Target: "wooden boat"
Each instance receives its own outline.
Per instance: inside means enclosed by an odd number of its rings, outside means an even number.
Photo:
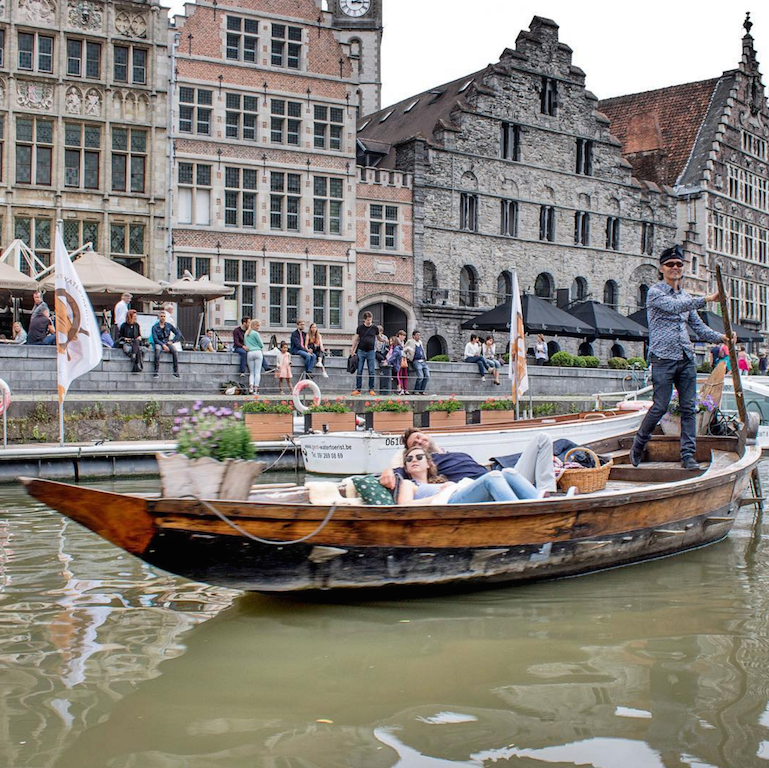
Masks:
[[[590,447],[615,461],[606,490],[593,493],[517,502],[435,506],[310,506],[304,487],[275,488],[255,486],[248,501],[212,501],[107,492],[45,480],[21,478],[29,494],[150,564],[186,578],[241,590],[270,592],[439,585],[465,586],[520,582],[569,576],[669,555],[720,540],[729,533],[761,455],[758,446],[741,444],[736,438],[698,438],[697,459],[706,464],[699,472],[680,469],[678,438],[655,436],[647,448],[647,462],[636,469],[627,463],[632,434],[597,442]]]
[[[431,435],[437,445],[444,450],[466,452],[481,464],[488,463],[494,456],[504,456],[522,451],[535,433],[545,433],[555,440],[566,437],[579,445],[637,430],[646,411],[631,409],[631,405],[625,404],[626,409],[595,411],[516,421],[512,420],[506,423],[491,425],[465,425],[453,427],[427,428],[421,431]],[[341,432],[300,435],[295,440],[300,446],[305,468],[310,473],[326,475],[376,474],[391,466],[394,457],[402,448],[402,430],[392,434],[373,431]],[[638,404],[645,409],[648,404]]]

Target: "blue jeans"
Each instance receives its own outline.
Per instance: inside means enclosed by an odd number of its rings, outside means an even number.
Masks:
[[[678,390],[681,416],[681,459],[694,458],[696,446],[696,369],[694,360],[684,355],[680,360],[666,360],[653,355],[651,359],[652,365],[653,403],[639,429],[634,442],[634,447],[639,453],[649,440],[654,429],[666,412],[671,399],[673,386]]]
[[[521,499],[533,499],[538,498],[539,494],[536,488],[515,470],[507,468],[500,471],[492,471],[482,476],[463,488],[456,490],[448,500],[448,504],[471,503],[480,503],[492,501],[513,501]]]
[[[430,371],[426,361],[422,359],[413,361],[413,365],[416,373],[416,382],[414,390],[415,393],[424,392],[430,379]]]
[[[317,356],[304,350],[296,350],[291,353],[299,356],[303,359],[306,373],[312,373],[312,372],[317,361]]]
[[[375,390],[375,372],[377,364],[375,350],[367,351],[362,351],[358,348],[357,352],[358,356],[358,364],[355,389],[360,391],[362,383],[364,363],[367,363],[368,368],[369,390]]]
[[[235,347],[234,352],[239,355],[239,373],[245,373],[247,370],[247,350],[243,347]]]
[[[501,362],[495,358],[490,358],[486,357],[485,360],[489,368],[496,368],[501,369]]]
[[[479,372],[482,376],[485,375],[489,367],[486,359],[480,356],[473,356],[464,358],[464,361],[470,363],[477,363]]]

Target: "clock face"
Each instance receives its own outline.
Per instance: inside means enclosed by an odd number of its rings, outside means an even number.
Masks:
[[[339,0],[339,7],[344,14],[353,17],[360,17],[366,14],[370,8],[371,4],[371,0]]]

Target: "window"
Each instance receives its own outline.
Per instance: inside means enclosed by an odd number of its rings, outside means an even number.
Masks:
[[[724,215],[709,209],[708,214],[708,241],[710,249],[721,252],[725,252],[725,219]]]
[[[516,161],[520,161],[520,141],[521,129],[519,125],[503,122],[501,126],[501,155],[502,159]]]
[[[497,281],[496,303],[501,304],[512,299],[512,276],[509,271],[505,270],[498,276]]]
[[[4,48],[5,42],[5,29],[0,28],[0,68],[4,68],[5,64]]]
[[[590,215],[588,212],[580,211],[576,211],[575,214],[574,239],[574,244],[578,245],[589,246],[589,235]]]
[[[71,252],[77,249],[90,242],[96,251],[99,247],[98,236],[99,222],[74,220],[65,220],[63,223],[63,239],[67,250]]]
[[[195,257],[179,256],[177,259],[177,277],[181,278],[187,273],[198,279],[204,276],[210,276],[211,272],[211,259],[208,257]]]
[[[110,226],[110,254],[112,259],[144,275],[145,239],[145,225],[136,223],[117,223],[113,222]]]
[[[477,274],[474,268],[469,266],[465,266],[460,270],[459,289],[459,305],[462,306],[474,307],[478,305],[478,281]]]
[[[502,236],[517,237],[518,233],[518,202],[510,200],[501,200],[501,223],[500,232]]]
[[[638,308],[641,309],[645,308],[646,304],[647,297],[649,289],[649,286],[645,284],[642,284],[638,286],[637,299]]]
[[[618,217],[607,217],[606,230],[606,248],[612,250],[616,251],[620,249],[620,221]]]
[[[256,203],[257,171],[253,169],[241,169],[233,167],[225,167],[225,225],[248,228],[256,228]]]
[[[100,78],[101,44],[78,39],[67,39],[67,75],[71,77],[82,77],[96,79]]]
[[[647,222],[642,222],[641,241],[641,254],[653,255],[654,237],[654,227],[653,223]]]
[[[552,206],[540,206],[540,213],[539,240],[553,242],[555,241],[555,208]]]
[[[343,193],[343,179],[321,176],[315,176],[313,190],[313,229],[314,233],[341,234],[342,203]]]
[[[65,128],[65,187],[81,187],[87,189],[99,189],[99,162],[100,154],[101,130],[99,126],[87,125],[76,123],[66,123]]]
[[[225,324],[230,325],[239,324],[240,318],[245,317],[255,318],[256,314],[257,264],[256,259],[235,259],[229,258],[224,260],[224,284],[235,286],[236,292],[234,296],[229,297],[225,300],[235,302],[235,310],[225,318]]]
[[[614,280],[609,280],[605,284],[604,288],[603,303],[615,310],[618,308],[619,294],[618,284]]]
[[[211,125],[213,90],[199,89],[184,86],[179,88],[179,131],[185,133],[195,133],[203,135],[211,135]]]
[[[743,151],[765,162],[769,156],[768,150],[769,144],[766,139],[761,138],[744,130],[741,133],[741,142]]]
[[[276,230],[299,231],[299,213],[301,189],[301,178],[300,174],[278,172],[270,172],[270,228]]]
[[[576,141],[576,173],[584,175],[592,175],[593,153],[593,142],[589,140],[578,138]]]
[[[395,250],[398,246],[397,238],[398,222],[398,207],[379,204],[370,204],[370,248]]]
[[[21,70],[53,73],[53,54],[54,38],[36,33],[18,32],[18,68]]]
[[[144,193],[145,188],[145,174],[147,143],[147,131],[142,130],[114,127],[112,131],[112,153],[111,157],[112,179],[111,191],[134,192]]]
[[[300,69],[302,32],[302,28],[280,24],[272,24],[271,59],[272,66]]]
[[[316,105],[314,109],[314,148],[319,149],[328,149],[334,151],[342,151],[342,141],[344,117],[343,109]]]
[[[5,146],[4,127],[5,123],[5,119],[3,115],[0,115],[0,181],[2,181],[4,177],[4,167],[3,162]],[[2,223],[0,220],[0,237],[2,234]]]
[[[319,327],[336,328],[342,328],[343,267],[335,265],[313,265],[313,320]]]
[[[759,175],[732,165],[728,165],[728,176],[729,196],[738,201],[765,211],[769,211],[769,180]]]
[[[226,94],[225,134],[227,138],[241,139],[249,141],[257,141],[257,123],[258,101],[257,97],[230,93]],[[190,123],[193,117],[189,116]]]
[[[143,85],[147,83],[147,49],[132,46],[114,45],[114,80],[119,82]]]
[[[543,76],[541,87],[541,113],[547,115],[555,116],[557,111],[557,84],[554,79]]]
[[[575,302],[578,301],[585,301],[588,297],[588,287],[586,279],[580,276],[574,279],[571,288],[571,300]]]
[[[478,224],[477,212],[478,206],[478,196],[468,193],[460,193],[460,230],[477,232]]]
[[[180,162],[178,166],[178,204],[177,219],[179,224],[193,224],[205,226],[210,226],[211,180],[212,165],[206,164],[197,164],[186,162]]]
[[[271,99],[271,143],[283,143],[298,146],[301,126],[301,113],[302,105],[298,102],[288,102],[284,100]]]
[[[540,273],[535,280],[534,290],[537,297],[551,299],[554,293],[554,282],[551,276],[546,273]]]
[[[269,262],[269,277],[270,281],[269,294],[269,325],[273,327],[278,326],[291,326],[299,317],[299,312],[301,292],[301,264],[281,262]]]
[[[16,124],[16,183],[51,186],[52,180],[53,121],[33,117],[27,118],[17,117]]]
[[[20,239],[29,247],[34,250],[41,262],[47,266],[51,266],[52,220],[43,218],[16,217],[14,224],[14,238]],[[21,261],[19,268],[22,272],[29,275],[30,269],[25,259]]]
[[[228,15],[226,25],[227,29],[226,40],[226,59],[256,63],[257,59],[258,41],[258,20]]]

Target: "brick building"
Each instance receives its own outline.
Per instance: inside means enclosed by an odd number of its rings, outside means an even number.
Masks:
[[[360,83],[360,57],[368,58],[381,33],[381,3],[375,0],[365,6],[375,23],[350,42],[348,26],[361,24],[361,17],[348,15],[343,2],[333,4],[331,11],[323,11],[319,0],[242,0],[223,9],[203,1],[185,6],[186,15],[175,20],[172,157],[174,186],[173,251],[177,274],[187,270],[236,287],[235,296],[216,302],[211,320],[218,329],[232,329],[244,314],[261,320],[263,337],[287,338],[298,318],[318,323],[328,349],[341,355],[357,325],[356,122],[359,101],[378,103],[378,82]]]
[[[622,141],[624,154],[638,176],[674,188],[677,199],[677,238],[689,253],[687,283],[694,292],[707,293],[714,289],[715,264],[721,264],[734,320],[769,337],[769,113],[750,31],[751,23],[746,19],[739,66],[713,79],[600,101],[599,109],[611,119],[613,133]]]
[[[97,0],[22,0],[0,4],[0,240],[5,245],[17,237],[34,249],[43,263],[50,264],[56,220],[63,219],[64,240],[71,251],[90,241],[94,249],[152,277],[166,278],[164,263],[153,257],[164,252],[166,232],[167,81],[167,13],[157,2],[102,3]],[[14,265],[28,272],[26,262]]]
[[[401,171],[413,176],[414,258],[414,314],[430,352],[460,356],[468,334],[460,331],[460,323],[509,296],[512,268],[517,270],[522,290],[566,303],[587,297],[606,302],[626,314],[644,304],[646,290],[656,278],[656,254],[675,238],[675,201],[666,186],[637,180],[593,94],[584,88],[585,74],[572,63],[571,48],[559,41],[557,24],[535,16],[528,31],[520,32],[514,49],[506,49],[498,63],[363,117],[357,127],[363,162],[372,169]],[[596,351],[605,359],[612,342],[596,344]],[[561,347],[576,350],[577,342],[559,339]]]

